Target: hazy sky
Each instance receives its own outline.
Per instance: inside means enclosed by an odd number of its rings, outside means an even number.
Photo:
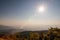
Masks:
[[[3,25],[10,25],[8,26],[13,25],[15,26],[16,25],[42,25],[40,24],[47,25],[45,24],[49,25],[53,24],[60,25],[60,0],[0,0],[0,24]],[[43,12],[38,12],[38,7],[42,6],[40,5],[43,5],[45,9]]]

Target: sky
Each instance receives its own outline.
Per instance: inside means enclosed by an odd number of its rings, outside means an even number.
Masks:
[[[4,25],[13,26],[19,26],[20,25],[25,26],[28,25],[26,26],[31,25],[60,25],[60,0],[0,0],[0,25]],[[41,7],[42,6],[42,4],[45,10],[42,12],[39,10],[38,11],[39,7]]]

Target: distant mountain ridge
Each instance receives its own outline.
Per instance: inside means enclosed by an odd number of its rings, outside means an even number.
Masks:
[[[33,30],[21,29],[16,29],[10,26],[8,26],[0,25],[0,32],[20,32],[27,31],[31,31]],[[44,32],[43,31],[45,30],[37,30],[37,32],[40,31]],[[35,29],[35,31],[36,31],[36,30]],[[46,31],[47,31],[47,30],[46,29]]]
[[[0,35],[8,34],[15,33],[16,32],[21,31],[23,30],[18,29],[20,30],[18,30],[12,27],[8,26],[0,25]]]

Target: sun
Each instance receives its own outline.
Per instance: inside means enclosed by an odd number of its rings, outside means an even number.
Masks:
[[[38,9],[39,12],[44,12],[45,11],[45,7],[44,6],[40,6]]]

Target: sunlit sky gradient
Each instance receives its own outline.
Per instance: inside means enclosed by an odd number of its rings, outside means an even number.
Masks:
[[[0,0],[0,25],[5,25],[14,26],[18,25],[17,26],[21,25],[25,26],[26,25],[43,25],[41,24],[46,25],[60,25],[60,0]],[[38,7],[42,5],[45,6],[45,11],[43,12],[38,12]]]

